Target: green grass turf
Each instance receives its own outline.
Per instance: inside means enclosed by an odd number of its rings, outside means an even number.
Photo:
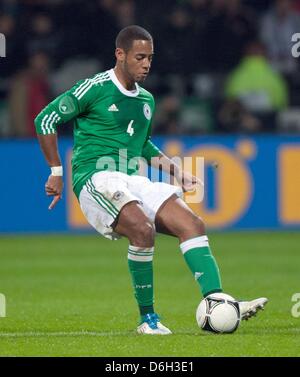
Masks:
[[[19,237],[0,237],[0,290],[7,298],[7,318],[0,318],[0,355],[35,356],[230,356],[300,356],[300,318],[294,318],[291,314],[292,303],[291,298],[294,293],[300,291],[299,281],[300,255],[300,233],[254,233],[219,233],[210,235],[210,242],[220,267],[225,291],[238,298],[255,298],[263,295],[271,299],[265,311],[247,322],[243,321],[237,332],[229,335],[216,335],[203,332],[196,326],[195,311],[200,299],[200,292],[179,251],[176,239],[162,236],[157,237],[154,263],[156,310],[163,318],[163,322],[174,331],[173,335],[164,337],[140,336],[135,334],[138,318],[136,306],[131,287],[130,275],[127,270],[127,240],[112,242],[95,235]]]

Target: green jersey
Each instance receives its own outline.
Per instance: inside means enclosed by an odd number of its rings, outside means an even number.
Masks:
[[[124,88],[117,78],[112,68],[89,79],[79,81],[75,86],[58,97],[42,110],[35,120],[37,134],[55,134],[57,126],[74,118],[74,143],[72,161],[73,190],[78,197],[81,190],[86,181],[97,171],[112,169],[123,172],[130,175],[135,173],[139,165],[131,162],[136,158],[143,157],[149,162],[152,157],[160,155],[160,150],[150,141],[152,115],[155,107],[153,96],[137,84],[134,91],[129,91]]]

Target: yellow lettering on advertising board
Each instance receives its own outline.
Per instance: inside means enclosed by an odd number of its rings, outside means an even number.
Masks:
[[[278,165],[279,163],[279,191],[278,195],[279,199],[279,214],[281,223],[288,225],[291,224],[300,224],[300,147],[290,145],[281,147],[279,154]]]

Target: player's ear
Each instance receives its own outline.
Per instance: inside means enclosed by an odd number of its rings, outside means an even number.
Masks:
[[[115,53],[115,54],[117,61],[124,62],[125,58],[125,51],[121,48],[116,48]]]

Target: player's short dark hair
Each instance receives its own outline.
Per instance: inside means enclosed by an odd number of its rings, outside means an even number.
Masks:
[[[132,46],[134,40],[144,40],[152,42],[154,40],[153,39],[150,33],[145,29],[137,25],[131,25],[122,29],[119,33],[116,38],[116,48],[121,48],[126,52],[128,52]]]

